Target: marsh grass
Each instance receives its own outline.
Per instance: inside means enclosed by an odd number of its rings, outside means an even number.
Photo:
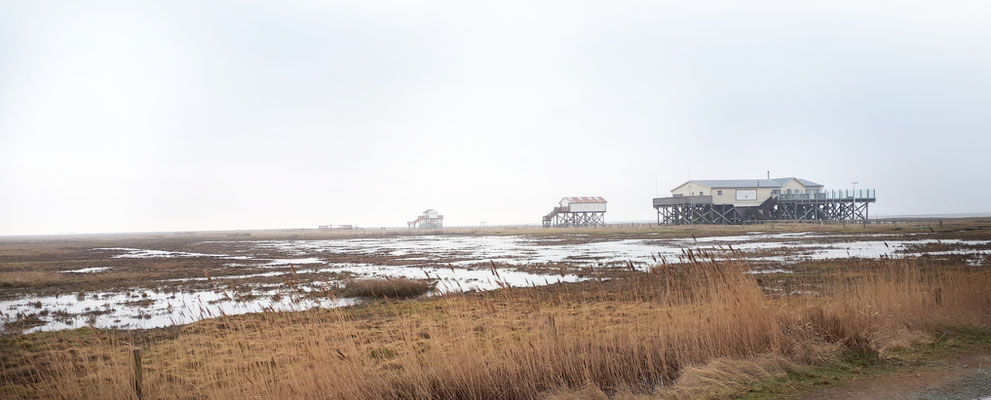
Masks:
[[[144,349],[145,398],[278,399],[528,399],[550,396],[561,398],[588,396],[699,398],[721,392],[710,387],[748,377],[761,378],[840,358],[862,357],[865,363],[876,361],[894,331],[929,331],[938,327],[986,327],[989,321],[991,273],[979,268],[932,268],[910,260],[852,261],[834,273],[805,276],[807,290],[797,293],[768,293],[742,263],[693,252],[687,264],[657,266],[649,272],[632,272],[620,278],[534,288],[507,288],[486,293],[447,295],[412,301],[375,301],[355,307],[299,312],[270,312],[212,319],[189,325],[147,332],[110,331],[90,329],[4,338],[0,396],[87,399],[132,397],[129,349],[137,345]],[[381,295],[380,289],[364,289],[373,296]]]
[[[433,291],[436,285],[436,281],[423,279],[412,279],[399,277],[401,278],[384,278],[352,280],[346,283],[341,293],[344,297],[401,299],[417,297]]]

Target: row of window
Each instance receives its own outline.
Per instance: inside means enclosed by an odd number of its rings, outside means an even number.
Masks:
[[[717,192],[717,196],[721,196],[723,195],[723,191],[722,190],[718,190]],[[699,194],[699,196],[704,196],[704,192],[702,191],[700,191]]]
[[[785,194],[798,194],[803,193],[803,191],[797,189],[793,191],[792,189],[787,189]],[[805,189],[804,192],[805,194],[810,194],[818,191],[815,189]],[[779,190],[772,190],[772,195],[777,195],[782,192]],[[717,196],[723,196],[723,191],[721,190],[717,190]],[[704,192],[700,191],[698,196],[704,196]]]

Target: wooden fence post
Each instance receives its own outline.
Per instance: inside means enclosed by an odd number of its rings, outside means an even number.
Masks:
[[[138,399],[143,399],[142,376],[142,369],[141,352],[140,348],[134,348],[132,351],[133,360],[133,364],[134,378],[133,384],[136,395]]]

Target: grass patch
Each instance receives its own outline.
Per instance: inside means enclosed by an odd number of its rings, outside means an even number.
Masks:
[[[931,334],[939,334],[935,339],[927,343],[922,343],[891,353],[887,359],[878,358],[875,354],[847,350],[841,353],[839,358],[811,368],[791,370],[780,376],[748,382],[742,389],[725,397],[744,400],[763,400],[795,397],[821,386],[841,383],[853,380],[874,378],[899,371],[906,367],[958,353],[991,347],[991,329],[977,326],[960,326],[934,328]]]
[[[353,280],[347,283],[341,293],[346,297],[377,298],[381,298],[400,299],[417,297],[430,292],[434,290],[436,283],[434,280],[399,278],[382,278],[380,279],[369,279]]]

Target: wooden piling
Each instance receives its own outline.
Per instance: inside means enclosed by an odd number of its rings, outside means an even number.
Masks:
[[[138,399],[143,399],[142,376],[142,369],[141,352],[140,348],[132,348],[134,380],[133,384],[136,395]]]

